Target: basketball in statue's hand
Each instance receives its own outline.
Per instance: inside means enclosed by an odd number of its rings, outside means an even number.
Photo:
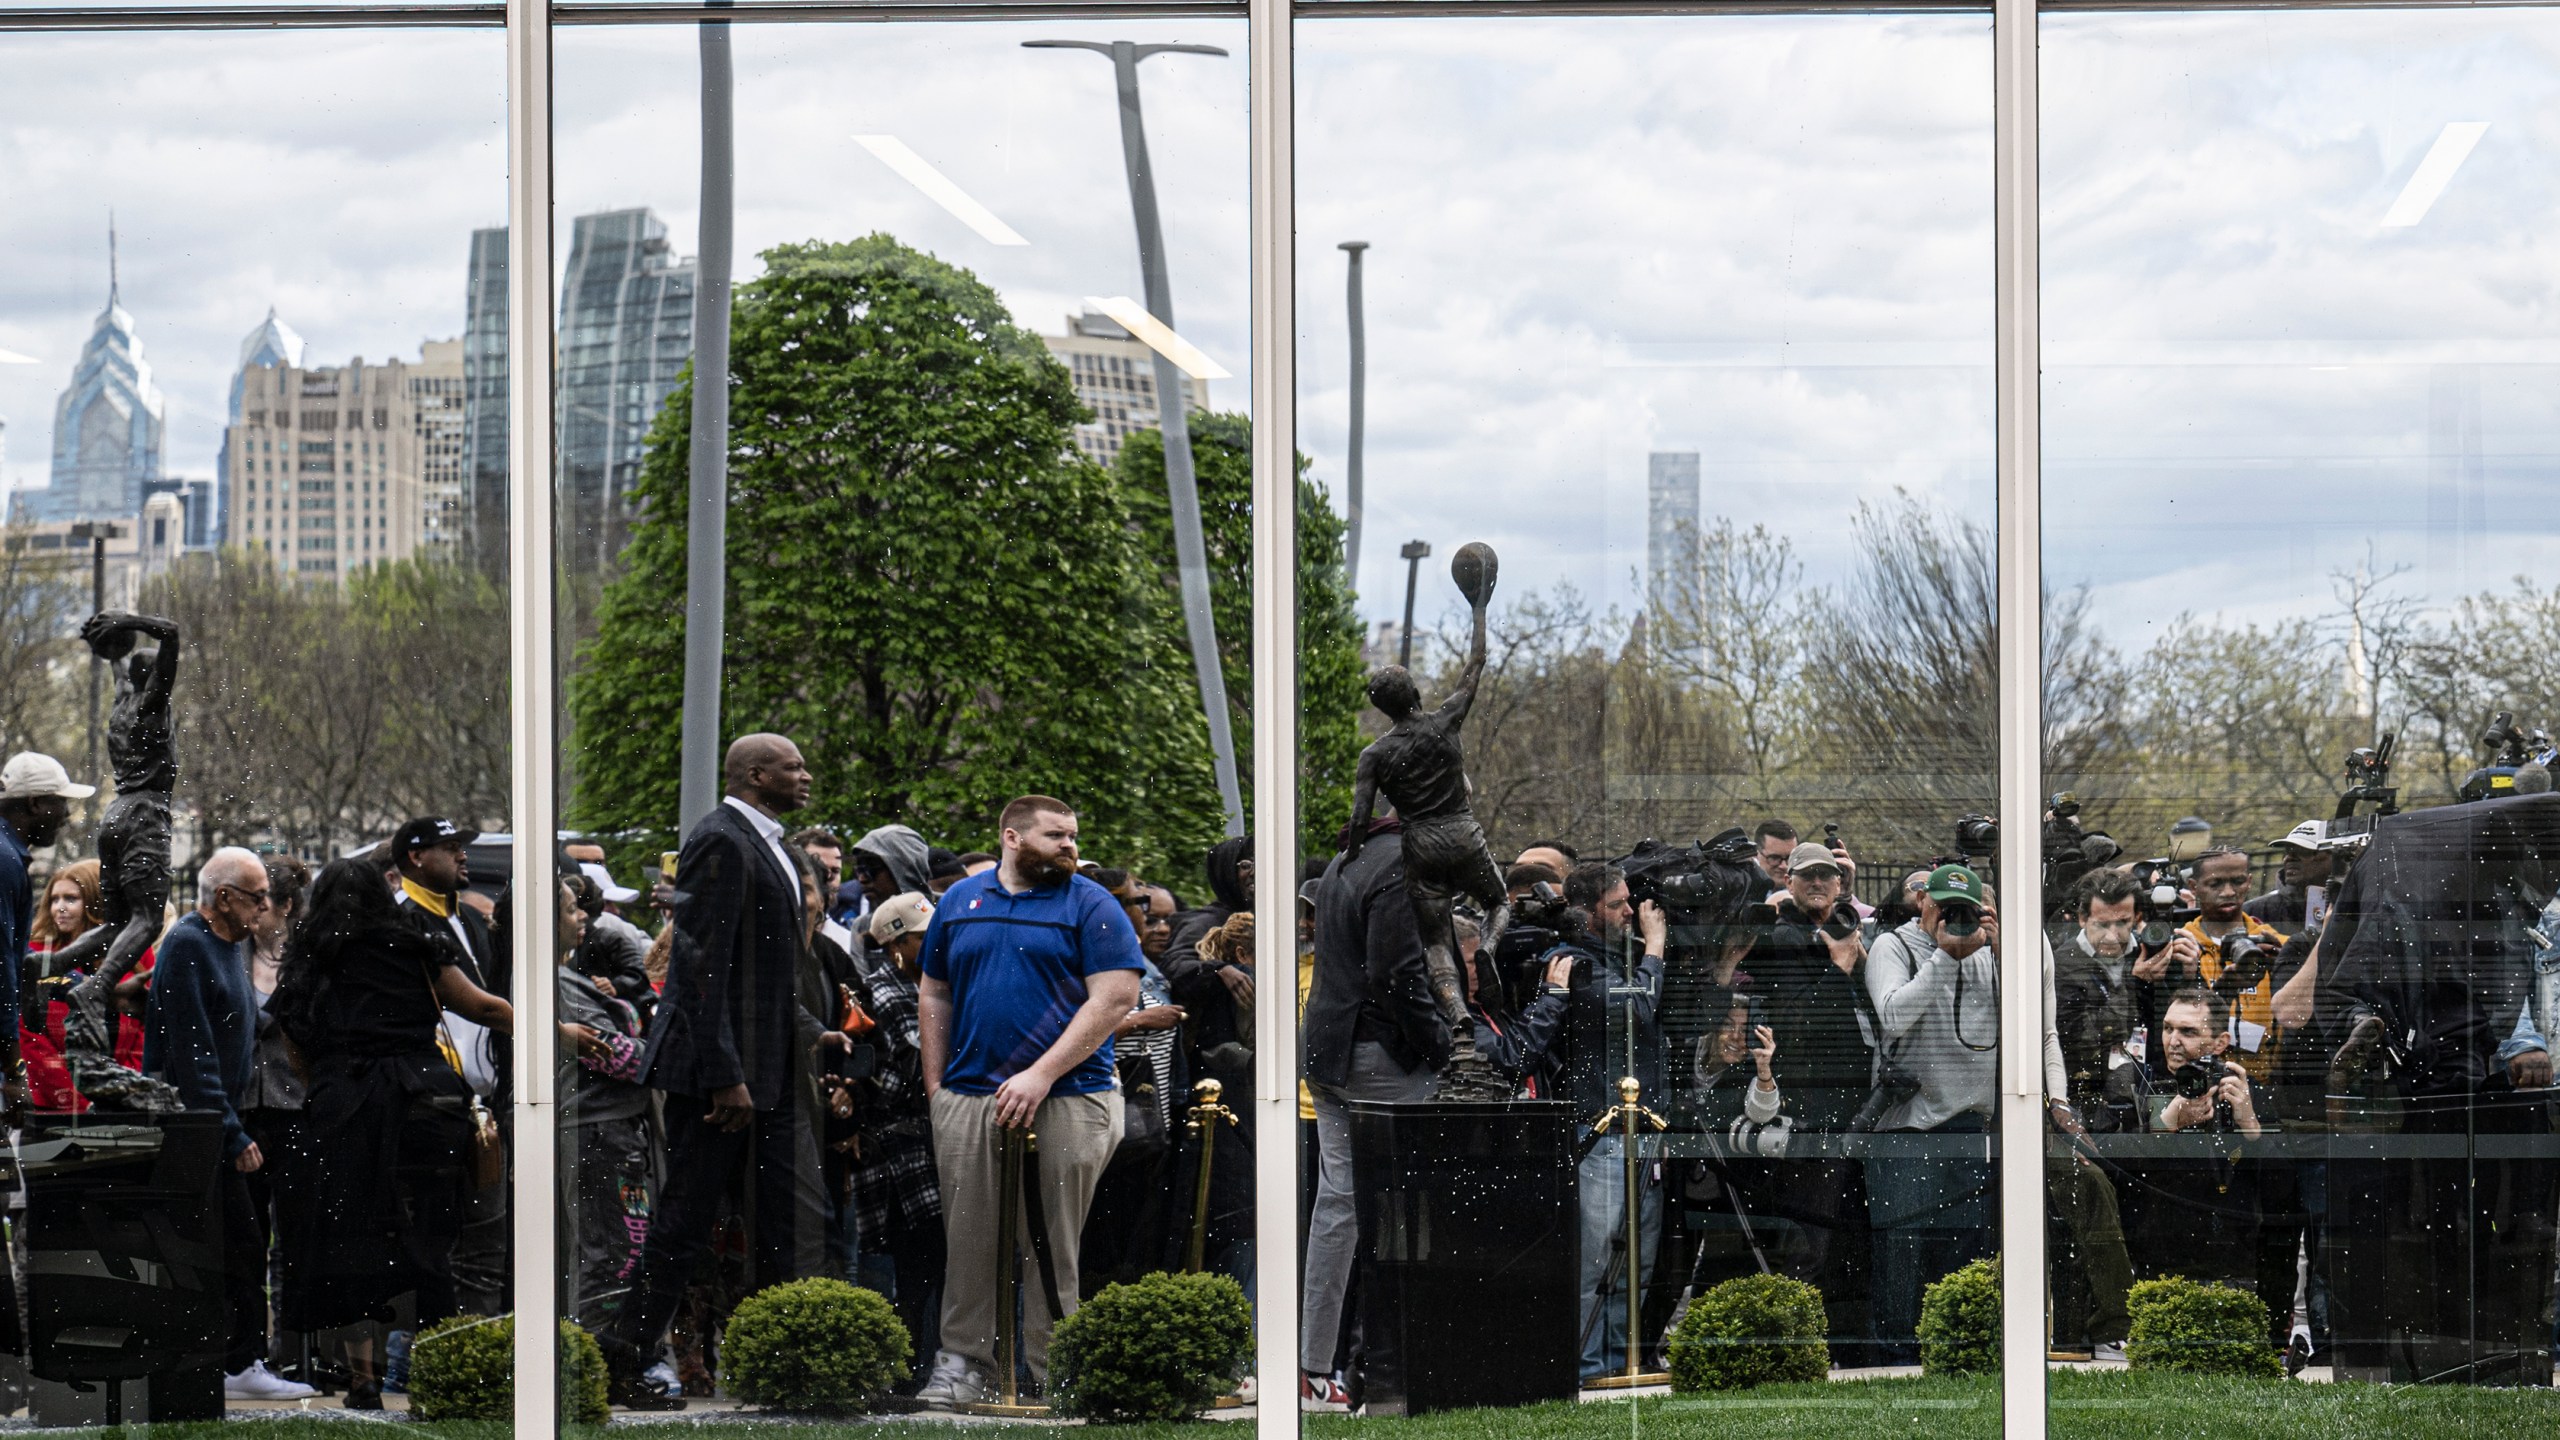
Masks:
[[[1452,559],[1451,572],[1453,580],[1472,606],[1482,606],[1488,603],[1496,584],[1498,569],[1498,559],[1495,550],[1482,542],[1470,542],[1460,547]]]

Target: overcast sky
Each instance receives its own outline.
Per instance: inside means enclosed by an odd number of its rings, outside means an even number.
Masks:
[[[1368,614],[1398,608],[1400,541],[1433,542],[1426,615],[1451,599],[1444,558],[1467,538],[1498,545],[1511,591],[1570,580],[1606,603],[1636,600],[1648,451],[1700,451],[1708,510],[1787,534],[1821,583],[1845,572],[1856,503],[1903,489],[1988,524],[1992,503],[1989,21],[1984,16],[1332,21],[1299,23],[1300,443],[1340,498],[1347,399],[1340,240],[1369,240]],[[2434,598],[2502,582],[2560,522],[2560,227],[2554,224],[2560,17],[2500,11],[2066,16],[2044,25],[2048,565],[2058,584],[2092,584],[2107,629],[2127,645],[2180,608],[2261,619],[2326,604],[2329,573],[2374,552]],[[468,230],[505,218],[502,40],[497,31],[0,37],[1,347],[39,361],[0,367],[10,483],[43,483],[53,404],[104,297],[106,210],[119,212],[125,295],[168,403],[172,471],[209,474],[237,343],[273,303],[323,363],[394,354],[460,331]],[[1141,69],[1181,331],[1233,372],[1212,399],[1241,409],[1247,392],[1247,121],[1241,22],[1080,25],[738,26],[739,278],[770,243],[889,231],[986,277],[1027,326],[1053,334],[1084,296],[1140,293],[1107,62],[1095,55],[1021,50],[1026,37],[1131,38],[1225,45],[1229,58],[1169,54]],[[694,33],[684,27],[564,28],[557,34],[557,195],[563,256],[573,215],[648,205],[688,254],[695,234]],[[1031,242],[991,245],[852,142],[856,134],[896,135]],[[2488,126],[2417,225],[2380,224],[2450,122]]]

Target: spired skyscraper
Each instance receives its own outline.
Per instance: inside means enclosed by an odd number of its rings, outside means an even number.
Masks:
[[[576,217],[562,291],[558,388],[560,544],[563,561],[573,572],[593,573],[609,566],[627,540],[644,441],[656,414],[691,356],[695,265],[675,257],[663,223],[645,208]]]
[[[110,293],[57,405],[49,488],[23,493],[25,517],[40,523],[92,518],[111,519],[139,517],[145,497],[145,483],[160,478],[163,464],[164,410],[131,315],[121,306],[112,232],[110,234]]]

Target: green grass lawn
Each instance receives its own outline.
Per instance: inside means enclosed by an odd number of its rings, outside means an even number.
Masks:
[[[2560,1392],[2252,1381],[2075,1370],[2052,1374],[2048,1389],[2050,1434],[2072,1440],[2560,1440]],[[1731,1395],[1651,1397],[1626,1401],[1447,1412],[1409,1419],[1308,1416],[1305,1440],[1677,1440],[1762,1436],[1849,1440],[1995,1440],[2000,1433],[1997,1383],[1990,1378],[1882,1380],[1779,1386]],[[612,1429],[636,1437],[660,1433],[668,1440],[952,1440],[957,1433],[981,1440],[1003,1427],[902,1417],[893,1419],[816,1421],[786,1428],[767,1423],[620,1424]],[[1095,1440],[1245,1440],[1243,1427],[1191,1425],[1074,1427]],[[347,1421],[292,1417],[253,1422],[258,1440],[352,1440]],[[239,1440],[240,1424],[150,1426],[149,1440]],[[440,1440],[508,1440],[504,1425],[419,1426]]]

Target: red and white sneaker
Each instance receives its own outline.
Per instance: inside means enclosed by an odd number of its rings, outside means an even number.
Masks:
[[[1302,1372],[1300,1399],[1301,1410],[1308,1413],[1347,1412],[1349,1408],[1349,1396],[1347,1390],[1330,1376]]]

